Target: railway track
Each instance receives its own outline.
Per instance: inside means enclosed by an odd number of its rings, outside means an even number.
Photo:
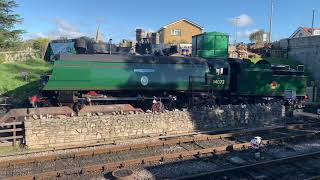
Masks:
[[[315,152],[307,153],[298,155],[281,158],[273,160],[269,160],[252,164],[235,167],[220,170],[189,176],[185,176],[176,179],[239,179],[291,179],[295,176],[295,179],[319,179],[320,175],[319,171],[320,165],[319,160],[320,150]],[[282,167],[290,170],[288,173],[294,173],[284,175],[284,172],[280,170],[280,174],[278,169]],[[278,171],[278,173],[274,172]]]
[[[264,128],[242,131],[238,131],[220,134],[201,134],[189,137],[171,137],[160,139],[154,142],[137,144],[124,146],[117,146],[109,148],[104,148],[60,155],[54,155],[15,160],[5,161],[0,164],[0,177],[8,179],[34,179],[57,178],[66,176],[109,171],[119,168],[135,165],[146,165],[161,161],[162,162],[179,160],[192,157],[199,157],[203,155],[224,153],[236,150],[246,149],[250,148],[250,139],[255,136],[261,136],[265,139],[261,142],[265,145],[281,144],[285,142],[300,140],[306,138],[319,138],[320,124],[295,124],[286,126],[271,128]]]

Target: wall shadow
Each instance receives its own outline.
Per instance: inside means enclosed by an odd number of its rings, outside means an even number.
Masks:
[[[40,80],[36,80],[38,81],[33,81],[21,86],[15,89],[7,92],[2,96],[9,97],[9,102],[7,103],[11,104],[10,108],[23,108],[30,107],[29,99],[28,98],[34,95],[37,95],[42,86],[42,81]]]

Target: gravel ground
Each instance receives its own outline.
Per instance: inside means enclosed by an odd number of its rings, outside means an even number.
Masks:
[[[210,155],[204,158],[199,159],[197,158],[192,158],[188,160],[179,161],[162,163],[156,163],[151,166],[145,167],[129,167],[134,171],[136,179],[168,179],[189,175],[207,172],[209,171],[231,167],[234,167],[236,164],[229,159],[232,157],[239,157],[247,163],[245,164],[261,162],[267,160],[269,160],[296,155],[303,153],[318,151],[320,150],[320,140],[316,140],[312,141],[303,141],[298,143],[273,146],[269,146],[261,150],[261,159],[255,159],[254,154],[254,150],[246,150],[239,152],[231,152],[226,154],[218,155]],[[302,179],[308,177],[302,170],[301,172],[289,165],[280,165],[275,168],[273,168],[255,171],[250,172],[246,172],[246,176],[248,173],[255,177],[257,177],[262,174],[272,175],[276,177],[280,177],[284,179]],[[244,174],[234,174],[230,176],[226,177],[221,177],[221,179],[238,179]],[[313,163],[303,162],[303,166],[311,164],[309,169],[318,167]],[[97,175],[97,177],[103,177],[109,179],[105,175],[109,173],[107,171],[103,174]]]
[[[316,151],[320,151],[320,140],[307,140],[302,142],[294,144],[290,143],[288,143],[284,145],[277,148],[273,148],[265,152],[276,158],[279,158],[286,157],[289,155],[294,155],[311,152]]]
[[[86,165],[95,164],[115,162],[121,162],[125,160],[136,159],[144,157],[162,155],[160,154],[181,152],[187,150],[203,149],[201,148],[203,147],[193,143],[183,143],[181,144],[152,147],[145,149],[136,149],[129,151],[123,151],[111,153],[100,154],[93,156],[71,158],[63,159],[51,162],[44,162],[31,165],[29,164],[21,165],[17,167],[11,167],[4,169],[0,169],[0,174],[7,174],[20,176],[29,174],[34,173],[38,173],[47,171],[68,169],[81,167]],[[214,146],[218,146],[230,144],[233,142],[219,139],[207,141],[206,145],[210,146],[210,144]]]

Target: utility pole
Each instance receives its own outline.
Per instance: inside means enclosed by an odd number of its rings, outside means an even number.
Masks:
[[[238,26],[238,22],[239,18],[237,16],[235,19],[235,36],[234,45],[236,45],[237,41],[237,36]]]
[[[274,1],[273,0],[269,0],[271,1],[271,10],[270,14],[269,27],[269,43],[273,42],[272,41],[272,20],[274,8]]]
[[[312,35],[314,35],[314,22],[315,10],[313,10],[312,20],[312,24],[311,28],[312,32]]]

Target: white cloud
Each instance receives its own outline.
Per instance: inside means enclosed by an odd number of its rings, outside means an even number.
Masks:
[[[63,19],[56,19],[53,21],[56,26],[56,29],[49,32],[48,35],[49,38],[57,38],[61,37],[74,38],[80,37],[84,35],[76,26]]]
[[[40,32],[41,33],[38,33],[34,34],[38,37],[42,38],[46,37],[46,35]]]
[[[54,22],[59,29],[62,29],[64,31],[77,32],[79,31],[78,28],[71,24],[65,20],[61,19],[55,19]]]
[[[237,34],[237,38],[240,39],[245,38],[249,38],[250,34],[254,32],[259,31],[259,29],[255,29],[249,30],[248,29],[244,31],[238,31]]]
[[[83,33],[74,25],[63,19],[58,18],[48,22],[50,22],[55,25],[54,29],[47,32],[41,32],[30,34],[26,36],[27,39],[40,38],[44,38],[44,37],[52,39],[57,39],[61,37],[74,38],[84,36],[84,33]]]
[[[248,42],[249,40],[249,38],[250,34],[259,30],[261,29],[247,29],[243,31],[238,31],[237,34],[237,42]],[[235,36],[234,32],[229,38],[229,42],[233,43],[235,39],[235,38],[234,34]]]
[[[246,14],[242,14],[240,15],[235,17],[229,18],[228,17],[228,21],[234,25],[236,25],[240,27],[244,27],[252,24],[253,23],[253,19],[248,15]]]

